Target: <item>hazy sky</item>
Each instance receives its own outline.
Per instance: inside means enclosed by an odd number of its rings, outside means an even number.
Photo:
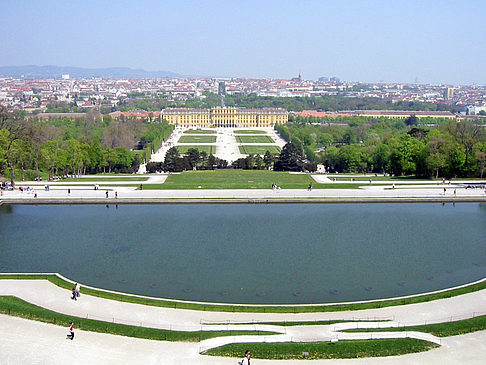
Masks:
[[[304,79],[315,79],[321,76],[339,76],[342,80],[372,82],[406,82],[468,84],[486,84],[486,0],[317,0],[313,1],[285,0],[227,0],[223,1],[153,0],[120,1],[62,0],[0,0],[0,65],[53,65],[95,68],[116,66],[171,71],[186,75],[291,78],[302,72]]]

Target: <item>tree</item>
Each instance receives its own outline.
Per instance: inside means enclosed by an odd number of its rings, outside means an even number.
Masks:
[[[274,155],[267,150],[264,155],[263,159],[264,165],[267,170],[269,170],[273,164],[275,160],[275,159]]]
[[[4,129],[9,132],[2,137],[7,138],[6,146],[4,152],[5,159],[10,171],[11,179],[11,183],[14,187],[15,183],[15,165],[13,149],[19,143],[15,141],[22,139],[25,135],[27,130],[25,121],[19,111],[9,111],[6,107],[0,106],[0,129]]]
[[[416,174],[417,165],[416,160],[420,146],[421,142],[417,140],[409,135],[405,134],[400,139],[398,144],[392,151],[390,159],[391,163],[390,167],[393,172],[396,176]]]
[[[197,166],[201,159],[201,156],[199,150],[196,148],[191,148],[187,151],[186,155],[188,158],[190,164],[190,168],[192,169],[196,169]]]
[[[389,172],[390,167],[391,147],[387,144],[381,144],[375,148],[373,152],[371,157],[372,163],[372,170],[375,172],[384,173]]]
[[[412,115],[405,119],[405,124],[409,126],[414,126],[418,124],[418,118],[414,115]]]
[[[280,154],[278,159],[274,165],[274,171],[304,171],[304,154],[301,146],[291,142],[288,142],[283,148]]]
[[[439,176],[439,173],[443,170],[446,165],[447,157],[444,152],[444,146],[446,145],[446,141],[444,137],[438,130],[432,132],[428,139],[427,145],[428,151],[427,163],[429,167],[434,173],[436,180]]]
[[[146,168],[147,172],[152,173],[158,172],[162,172],[163,170],[163,163],[161,162],[155,162],[151,161],[146,164]]]
[[[463,147],[465,156],[464,168],[467,174],[470,170],[470,157],[473,151],[475,144],[479,142],[482,138],[483,132],[480,126],[470,121],[462,121],[459,123],[448,123],[446,126],[448,130],[458,143]]]
[[[483,143],[478,143],[475,147],[475,151],[476,162],[478,166],[480,177],[482,180],[486,165],[486,142],[481,142]]]
[[[175,147],[171,147],[167,152],[165,157],[163,166],[164,170],[165,171],[172,172],[176,172],[183,171],[184,167],[184,162],[182,161],[181,160],[178,149]]]

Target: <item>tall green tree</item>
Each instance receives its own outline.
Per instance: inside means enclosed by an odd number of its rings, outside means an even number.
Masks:
[[[304,171],[305,158],[303,150],[301,146],[291,142],[288,142],[283,148],[277,160],[274,165],[274,171]]]

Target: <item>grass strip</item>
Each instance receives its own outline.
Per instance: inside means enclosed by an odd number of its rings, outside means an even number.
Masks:
[[[197,182],[181,181],[183,180],[174,181],[170,178],[177,175],[170,175],[164,184],[148,184],[143,186],[143,190],[182,190],[205,189],[211,190],[226,189],[268,189],[268,186],[263,186],[263,182],[258,182],[254,184],[235,181],[233,182],[220,182],[220,186],[216,180],[205,184],[204,182],[198,184]],[[318,184],[312,181],[314,189],[359,189],[363,184]],[[296,185],[281,187],[283,186],[276,184],[283,189],[304,189],[304,187],[300,185]],[[105,185],[108,187],[114,187],[117,185]],[[127,187],[132,185],[123,185]],[[280,198],[277,194],[275,197]],[[201,189],[197,187],[201,185]],[[250,185],[257,185],[255,186],[248,186]]]
[[[307,313],[322,312],[353,311],[419,303],[448,298],[473,292],[480,290],[486,289],[486,280],[478,283],[466,286],[461,288],[448,290],[438,293],[421,295],[409,298],[384,300],[382,301],[372,301],[364,303],[355,303],[328,305],[324,304],[320,305],[298,306],[283,306],[233,305],[203,304],[187,302],[180,302],[168,300],[160,300],[136,296],[107,292],[99,290],[82,287],[81,293],[98,297],[125,302],[178,309],[184,309],[206,311],[231,312],[272,313]],[[60,287],[70,290],[73,288],[73,284],[54,275],[35,274],[29,275],[1,274],[0,279],[41,280],[47,280]]]
[[[237,142],[240,143],[275,143],[275,142],[271,137],[267,135],[257,136],[243,135],[245,136],[237,136],[235,137]]]
[[[263,130],[236,130],[235,129],[234,134],[267,134],[267,132]]]
[[[200,152],[204,152],[208,154],[214,154],[216,151],[216,146],[214,145],[180,145],[176,147],[178,148],[177,149],[180,154],[185,154],[187,153],[189,149],[196,149]]]
[[[112,175],[104,176],[92,175],[94,176],[75,178],[64,178],[60,180],[57,181],[62,182],[87,182],[91,181],[95,182],[100,181],[108,182],[115,181],[113,182],[120,181],[146,181],[150,178],[149,177],[137,176],[136,177],[132,176],[114,176]],[[47,185],[51,182],[46,182]]]
[[[205,130],[196,129],[198,130],[191,129],[190,130],[186,130],[185,129],[184,134],[215,134],[216,132],[215,130],[211,130],[203,129]]]
[[[429,333],[439,337],[446,337],[459,335],[478,331],[486,329],[486,316],[478,316],[470,319],[448,322],[433,324],[414,326],[410,326],[394,328],[378,328],[356,329],[346,330],[342,332],[391,332],[414,331]]]
[[[267,335],[278,334],[273,332],[259,331],[193,331],[189,332],[183,331],[175,331],[152,328],[134,326],[88,319],[62,314],[34,305],[12,296],[0,296],[0,313],[23,318],[61,326],[68,326],[71,321],[75,322],[76,328],[87,331],[132,337],[146,339],[164,341],[174,341],[197,342],[205,339],[223,336],[250,335]]]
[[[400,355],[427,351],[438,346],[436,344],[421,340],[406,338],[402,339],[389,339],[369,340],[341,341],[333,343],[329,342],[287,343],[247,343],[231,344],[208,350],[203,354],[214,356],[232,357],[241,358],[246,349],[251,349],[251,358],[260,359],[283,360],[324,359],[347,359],[354,358],[396,356]],[[303,354],[308,352],[308,356]]]
[[[269,325],[289,327],[296,326],[302,326],[325,325],[330,325],[338,323],[361,322],[387,322],[387,320],[355,320],[349,319],[351,320],[334,320],[312,321],[295,321],[273,322],[246,322],[230,323],[228,324],[249,325]],[[207,324],[213,324],[211,323],[204,323]],[[225,322],[221,324],[226,324]]]
[[[280,153],[281,152],[281,148],[279,146],[275,145],[271,145],[267,146],[263,145],[258,146],[254,145],[242,145],[238,146],[240,153],[245,154],[255,154],[264,155],[267,151],[275,155]]]
[[[248,170],[227,169],[223,170],[187,171],[177,174],[173,174],[169,175],[164,184],[146,184],[147,188],[156,189],[196,189],[199,185],[203,189],[267,189],[271,190],[273,183],[279,186],[283,189],[306,189],[312,182],[314,189],[355,189],[360,187],[364,183],[348,184],[319,184],[312,178],[310,174],[291,174],[287,172],[283,172],[259,170]]]
[[[179,138],[178,143],[191,143],[195,144],[202,143],[215,143],[217,139],[217,137],[216,136],[208,135],[183,135]]]

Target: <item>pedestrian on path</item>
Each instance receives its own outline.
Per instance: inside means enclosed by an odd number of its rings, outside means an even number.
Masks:
[[[245,352],[245,355],[243,359],[238,363],[241,365],[250,365],[250,351],[248,348]]]
[[[117,199],[118,195],[117,191],[115,191],[115,199]]]
[[[73,340],[74,338],[74,322],[72,322],[70,323],[69,332],[71,332],[67,335],[67,339],[69,339]]]
[[[105,194],[106,198],[108,198],[108,192],[107,190]]]

